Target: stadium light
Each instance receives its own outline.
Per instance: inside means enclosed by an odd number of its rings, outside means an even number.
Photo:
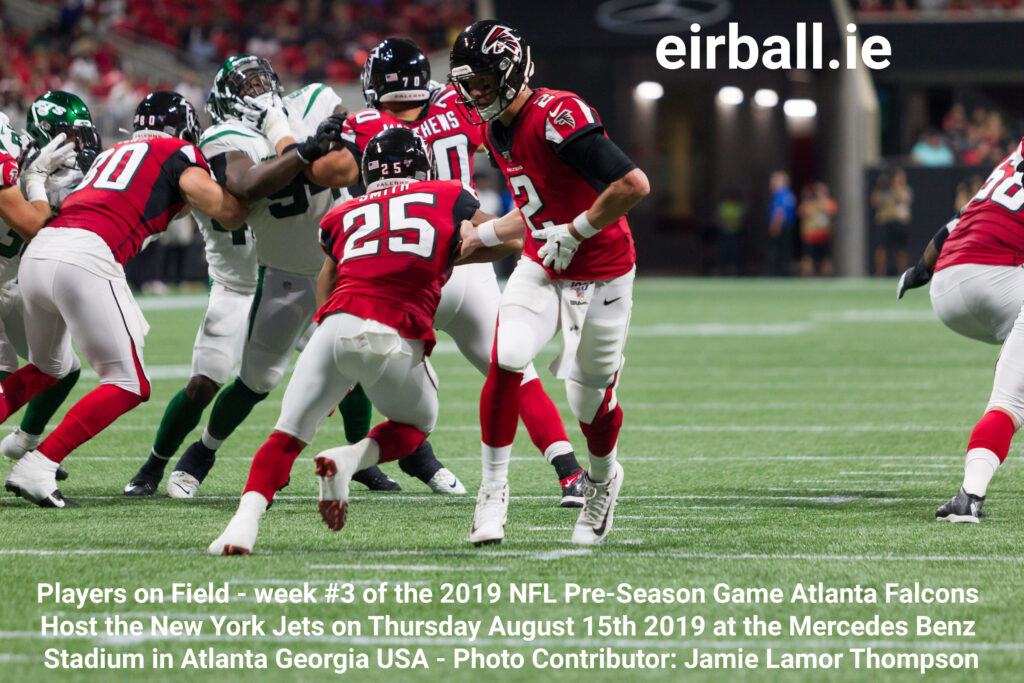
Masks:
[[[659,82],[653,81],[642,81],[635,88],[635,95],[642,100],[654,101],[662,98],[664,94],[664,88]]]
[[[808,99],[790,99],[784,103],[783,108],[785,115],[792,118],[812,118],[816,116],[817,112],[817,107],[815,101]]]
[[[733,86],[724,86],[718,91],[717,98],[723,104],[733,106],[741,104],[745,98],[743,92],[740,88]]]
[[[772,89],[758,89],[755,93],[753,99],[755,104],[760,107],[767,108],[772,108],[777,106],[779,98],[777,92]]]

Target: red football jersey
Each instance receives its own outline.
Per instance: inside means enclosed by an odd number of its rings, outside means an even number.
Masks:
[[[387,128],[404,127],[412,129],[426,141],[430,147],[437,167],[438,180],[458,180],[467,188],[473,188],[473,153],[483,145],[483,127],[470,124],[456,109],[456,91],[451,84],[435,92],[419,117],[414,121],[406,122],[388,113],[375,109],[363,109],[349,116],[343,129],[343,140],[361,166],[362,153],[371,138]],[[361,186],[352,189],[352,195],[361,194],[362,190]]]
[[[19,177],[19,167],[17,159],[0,150],[0,189],[8,187],[17,186]]]
[[[318,322],[333,312],[343,311],[362,318],[372,319],[397,329],[404,338],[425,340],[428,355],[435,344],[433,324],[442,286],[447,280],[461,244],[460,224],[478,210],[480,202],[457,181],[422,181],[401,184],[371,192],[335,207],[321,220],[321,241],[327,254],[337,263],[338,285],[314,318]]]
[[[117,262],[123,265],[138,253],[144,240],[151,235],[164,231],[169,222],[186,206],[178,185],[181,174],[189,167],[196,166],[209,172],[209,166],[199,150],[192,144],[175,137],[160,137],[118,143],[99,155],[82,181],[63,202],[58,216],[50,221],[51,226],[92,230],[104,239]]]
[[[1024,158],[1023,139],[1015,151],[995,168],[978,192],[961,211],[959,222],[944,242],[935,271],[954,265],[965,264],[1016,266],[1024,264],[1024,189],[1022,185],[1022,174],[1016,170]]]
[[[582,212],[588,210],[604,187],[595,179],[585,179],[558,157],[558,151],[573,140],[591,131],[603,131],[603,126],[596,112],[573,93],[540,88],[534,91],[508,129],[495,120],[486,124],[486,144],[493,159],[504,175],[515,202],[531,230],[570,222]],[[555,279],[586,280],[609,279],[628,273],[635,265],[635,248],[627,221],[625,216],[606,226],[596,235],[583,241],[566,270],[560,273],[548,269],[549,276]],[[542,243],[534,240],[528,230],[523,255],[539,263],[537,252]]]

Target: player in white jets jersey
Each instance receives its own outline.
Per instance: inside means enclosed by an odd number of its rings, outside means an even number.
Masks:
[[[0,139],[9,142],[4,148],[23,163],[30,163],[61,134],[73,148],[72,157],[47,177],[44,185],[46,200],[54,212],[83,177],[102,147],[88,108],[80,98],[73,94],[61,91],[49,91],[34,101],[27,114],[27,132],[20,150],[7,148],[15,139],[9,134],[0,135]],[[6,223],[0,223],[0,324],[0,378],[5,378],[18,369],[18,357],[27,358],[22,300],[16,279],[20,256],[26,242]],[[76,355],[74,369],[53,386],[29,402],[20,425],[0,442],[0,452],[15,461],[40,444],[46,424],[65,399],[81,374]],[[59,467],[56,478],[61,480],[67,477],[66,469]]]
[[[206,132],[200,146],[218,177],[224,178],[228,188],[249,203],[248,224],[255,235],[255,252],[259,267],[254,299],[243,326],[244,346],[239,377],[219,395],[201,439],[187,449],[166,483],[171,497],[192,498],[214,462],[216,450],[257,404],[279,383],[290,362],[295,344],[310,322],[316,307],[316,279],[325,258],[318,239],[319,220],[331,208],[336,194],[329,188],[331,160],[316,163],[329,147],[328,138],[337,139],[343,119],[340,99],[330,87],[315,83],[282,98],[279,80],[266,59],[239,55],[226,61],[217,75],[208,108],[220,122]],[[157,438],[154,453],[125,490],[130,495],[151,495],[160,479],[167,459],[196,424],[223,381],[196,368],[189,386],[172,403]],[[346,424],[359,420],[369,428],[370,407],[364,396],[342,403]],[[310,177],[329,178],[321,184],[312,183]],[[223,326],[237,331],[237,324]]]

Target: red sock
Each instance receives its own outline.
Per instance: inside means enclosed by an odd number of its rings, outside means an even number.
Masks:
[[[543,454],[551,444],[560,441],[568,441],[568,436],[557,408],[544,389],[539,378],[520,384],[519,414],[532,441]]]
[[[274,496],[288,481],[293,464],[305,446],[298,440],[290,435],[275,430],[256,453],[251,464],[248,477],[243,492],[256,491],[265,497],[269,504]]]
[[[522,373],[508,371],[499,367],[496,362],[492,361],[481,395],[480,404],[480,418],[483,443],[493,447],[504,447],[513,443],[518,423],[520,385],[523,377]]]
[[[623,419],[621,407],[617,403],[614,409],[609,410],[608,407],[613,396],[613,389],[609,388],[606,392],[604,400],[597,414],[591,423],[580,422],[580,427],[587,441],[589,453],[601,457],[608,455],[615,447]]]
[[[58,427],[43,441],[38,450],[50,460],[59,463],[73,450],[100,432],[120,416],[140,404],[142,399],[139,395],[112,384],[102,384],[86,395],[71,407]]]
[[[995,453],[1001,463],[1006,459],[1012,438],[1015,431],[1013,420],[1007,414],[997,410],[989,410],[979,421],[972,432],[968,447],[968,451],[975,448],[983,448]]]
[[[3,395],[6,405],[0,404],[0,421],[5,419],[33,398],[58,382],[59,378],[44,373],[32,364],[28,364],[15,372],[2,381]]]
[[[409,455],[418,448],[426,438],[426,434],[418,429],[410,425],[389,420],[374,427],[369,433],[367,437],[376,441],[380,449],[380,462],[388,462],[400,459]]]

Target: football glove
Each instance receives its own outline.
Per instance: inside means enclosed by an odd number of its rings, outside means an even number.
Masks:
[[[920,262],[912,267],[907,269],[901,276],[898,282],[897,289],[897,299],[901,299],[908,290],[920,287],[928,283],[934,273]]]
[[[246,96],[242,103],[236,103],[235,107],[243,123],[264,135],[274,147],[283,138],[292,136],[287,112],[280,97],[274,93],[265,93],[256,97]]]
[[[301,160],[307,163],[311,163],[330,152],[334,144],[341,141],[341,132],[348,114],[333,114],[322,121],[317,130],[315,135],[309,137],[297,147],[296,151]]]
[[[32,160],[28,162],[23,170],[23,179],[26,197],[30,201],[48,201],[45,189],[46,179],[54,172],[64,167],[69,163],[73,163],[76,153],[74,141],[64,144],[66,137],[64,133],[60,133],[44,146]]]
[[[546,239],[545,243],[538,249],[538,257],[542,259],[542,263],[545,267],[550,268],[556,272],[561,272],[567,268],[578,248],[581,242],[569,232],[569,224],[561,224],[535,231],[531,234],[536,239]]]

